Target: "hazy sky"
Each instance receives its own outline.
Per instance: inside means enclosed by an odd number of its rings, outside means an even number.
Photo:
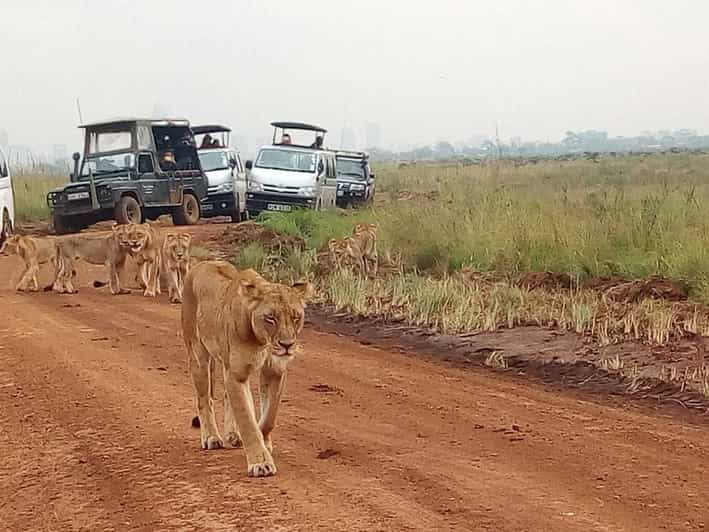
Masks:
[[[258,137],[270,137],[269,121],[280,119],[316,122],[332,131],[328,144],[337,145],[343,123],[351,124],[362,142],[364,122],[380,123],[384,144],[424,143],[494,134],[496,120],[503,138],[519,135],[528,139],[560,139],[566,129],[603,128],[614,134],[635,134],[643,130],[687,127],[709,131],[709,40],[706,29],[709,3],[703,0],[482,0],[359,0],[355,2],[336,0],[210,0],[206,1],[158,0],[0,0],[0,128],[8,131],[11,143],[39,146],[67,143],[71,151],[79,148],[75,99],[80,98],[85,122],[123,115],[151,115],[157,106],[194,122],[225,122],[253,142]]]

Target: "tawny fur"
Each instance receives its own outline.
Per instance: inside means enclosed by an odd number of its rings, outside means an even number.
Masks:
[[[187,233],[166,233],[164,238],[161,250],[161,282],[165,281],[167,285],[170,302],[175,303],[181,303],[183,296],[184,280],[189,271],[190,267],[191,255],[190,251],[191,245],[191,235]]]
[[[39,291],[39,285],[38,276],[41,264],[51,263],[55,268],[55,276],[56,274],[56,256],[55,239],[50,237],[40,238],[34,237],[27,235],[11,235],[5,241],[0,248],[0,254],[16,254],[24,261],[24,267],[21,277],[15,288],[18,291]]]
[[[130,291],[121,287],[121,275],[123,271],[128,253],[127,236],[127,227],[123,225],[113,226],[111,233],[99,236],[73,235],[55,239],[57,254],[57,274],[53,289],[61,293],[75,293],[71,273],[74,269],[74,261],[80,259],[92,264],[105,265],[109,274],[109,282],[111,293],[115,295],[129,293]]]
[[[297,283],[292,286],[270,283],[252,270],[238,271],[229,262],[207,261],[195,265],[185,278],[182,311],[182,329],[195,391],[202,446],[205,450],[223,447],[223,441],[218,431],[213,406],[216,371],[224,376],[224,428],[226,439],[232,446],[245,446],[248,476],[260,477],[276,474],[271,436],[285,382],[288,363],[294,356],[298,336],[303,326],[305,302],[312,290],[310,283]],[[260,379],[260,418],[257,422],[249,381],[251,376],[257,374]]]

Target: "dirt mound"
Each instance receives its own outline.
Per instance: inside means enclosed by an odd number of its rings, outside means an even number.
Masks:
[[[557,290],[562,289],[570,289],[573,285],[573,280],[571,276],[565,273],[545,272],[528,272],[520,277],[517,281],[516,285],[530,290],[537,289]]]
[[[296,249],[303,250],[305,246],[304,240],[299,237],[283,234],[253,222],[247,222],[239,224],[227,226],[222,233],[212,238],[212,242],[218,247],[222,248],[229,248],[231,251],[243,249],[250,244],[257,243],[270,253],[279,254],[287,249]]]
[[[661,299],[671,301],[685,301],[688,297],[688,287],[682,283],[660,276],[652,276],[645,279],[628,281],[609,288],[605,290],[604,295],[612,300],[628,303],[638,302],[643,299]]]

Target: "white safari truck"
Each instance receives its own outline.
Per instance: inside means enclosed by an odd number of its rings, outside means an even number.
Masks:
[[[14,198],[12,182],[8,162],[4,152],[0,149],[0,246],[3,244],[8,235],[12,234],[14,230],[14,217],[15,213],[14,206]]]
[[[335,207],[337,190],[337,174],[335,153],[323,147],[326,130],[318,126],[295,122],[273,122],[274,131],[272,145],[261,147],[254,161],[246,161],[247,175],[247,209],[251,217],[265,211],[291,211],[295,209],[318,209]]]
[[[246,203],[246,173],[238,149],[231,146],[230,139],[231,128],[221,125],[192,126],[196,142],[201,166],[208,182],[207,195],[203,198],[201,203],[202,217],[230,216],[233,222],[239,222],[247,218]]]

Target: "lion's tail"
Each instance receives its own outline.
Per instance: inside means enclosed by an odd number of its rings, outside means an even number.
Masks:
[[[198,416],[194,416],[191,421],[191,426],[194,428],[200,428],[200,421]]]

